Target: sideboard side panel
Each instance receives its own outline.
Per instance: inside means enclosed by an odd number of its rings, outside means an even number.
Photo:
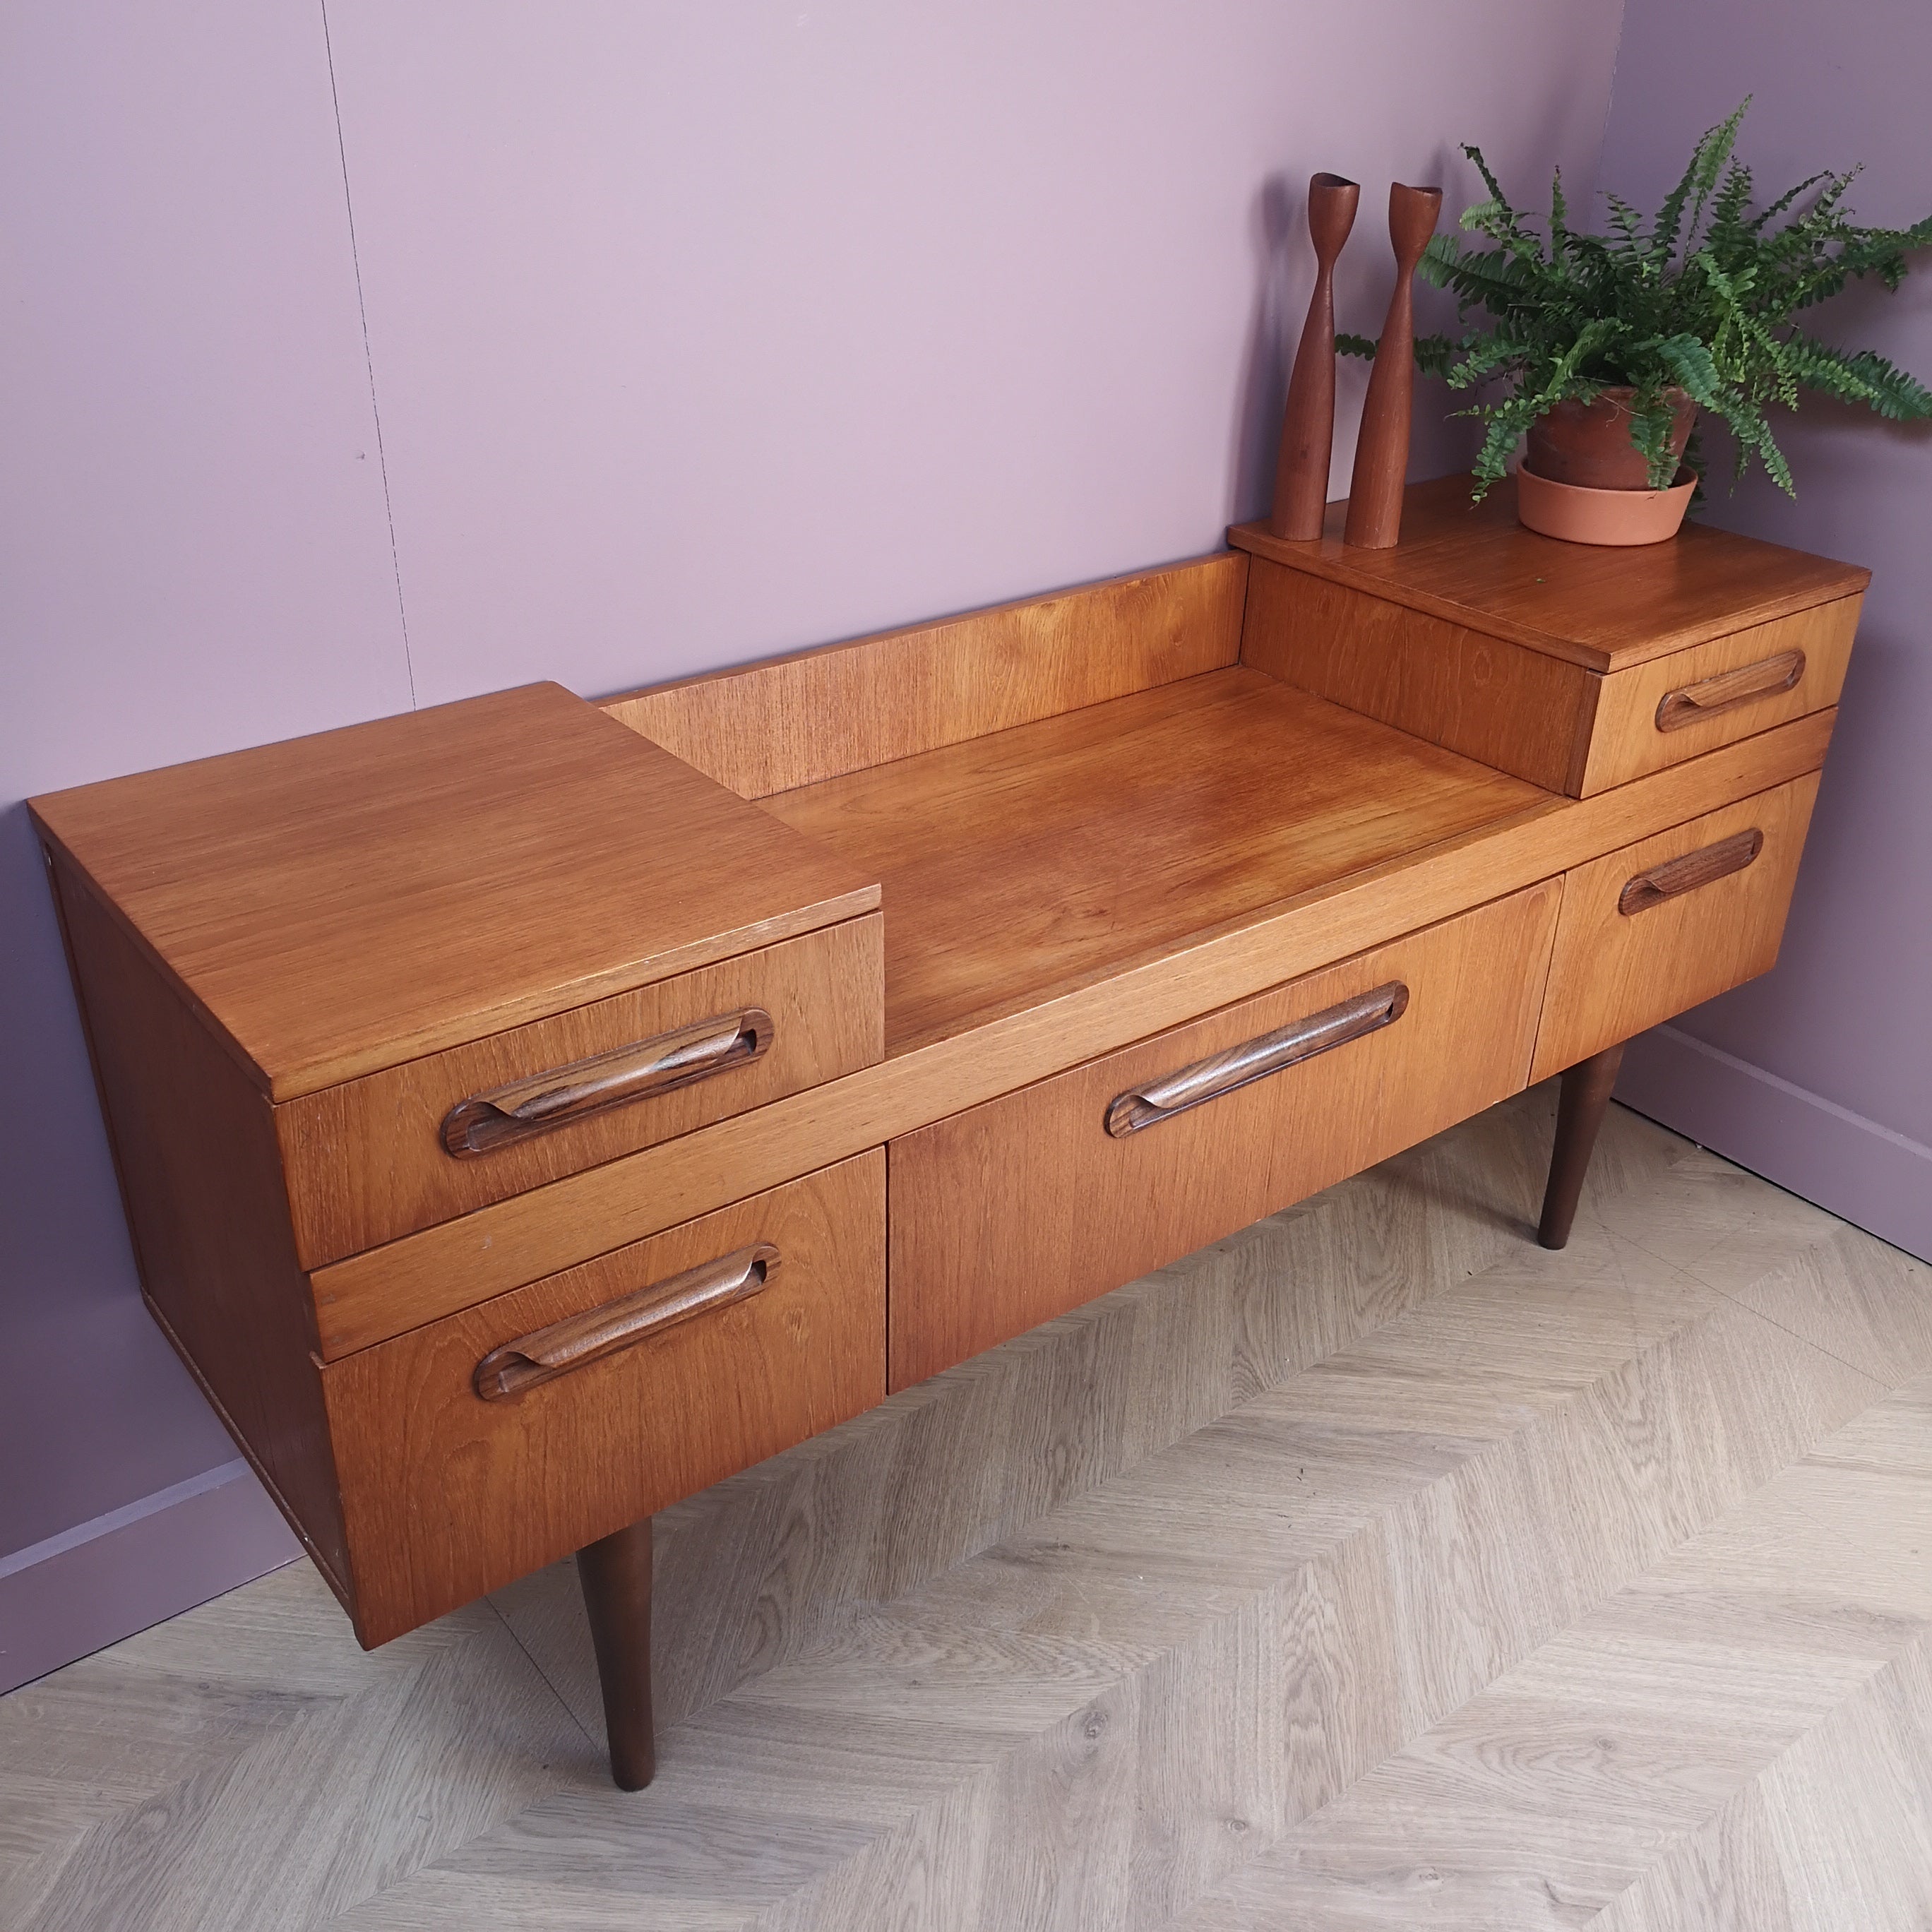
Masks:
[[[350,1604],[346,1543],[317,1366],[314,1319],[306,1279],[296,1262],[270,1105],[64,860],[55,859],[53,879],[146,1298],[156,1318],[344,1604]]]

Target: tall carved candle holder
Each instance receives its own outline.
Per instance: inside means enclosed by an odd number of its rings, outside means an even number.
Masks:
[[[1396,261],[1396,280],[1371,372],[1355,455],[1343,540],[1347,544],[1369,548],[1393,548],[1398,542],[1409,446],[1413,381],[1412,279],[1416,266],[1437,226],[1443,191],[1395,184],[1390,190],[1390,232]]]
[[[1269,530],[1275,536],[1300,541],[1318,538],[1322,533],[1333,438],[1335,376],[1333,273],[1335,261],[1352,229],[1359,200],[1359,184],[1333,174],[1318,172],[1310,180],[1307,220],[1317,261],[1317,275],[1288,388]]]

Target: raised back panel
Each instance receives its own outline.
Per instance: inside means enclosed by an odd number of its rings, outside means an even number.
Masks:
[[[631,693],[604,702],[610,716],[748,800],[755,800],[1233,664],[1238,654],[1248,566],[1244,554],[1224,554]]]

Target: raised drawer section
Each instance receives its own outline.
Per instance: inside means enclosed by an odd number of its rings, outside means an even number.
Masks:
[[[898,1138],[889,1144],[892,1195],[890,1382],[902,1388],[1324,1187],[1518,1090],[1526,1080],[1555,922],[1558,887],[1542,884]]]
[[[1586,796],[1838,702],[1863,598],[1855,594],[1603,677],[1580,794]]]
[[[365,1646],[383,1642],[870,1407],[884,1395],[885,1156],[875,1150],[327,1366],[321,1372],[342,1497],[356,1627]]]
[[[275,1109],[300,1260],[312,1268],[838,1076],[879,1059],[884,1046],[882,918],[876,913],[287,1102]]]
[[[1538,1039],[1534,1077],[1542,1079],[1768,970],[1775,962],[1819,780],[1815,772],[1605,856],[1567,874],[1546,999]]]
[[[1242,661],[1288,682],[1550,790],[1574,796],[1590,796],[1838,703],[1863,598],[1856,592],[1619,670],[1603,670],[1258,556],[1252,563],[1244,629]]]

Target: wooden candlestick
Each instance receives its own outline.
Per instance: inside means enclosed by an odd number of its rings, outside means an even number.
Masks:
[[[1436,226],[1443,191],[1394,183],[1390,190],[1390,232],[1396,261],[1396,280],[1371,373],[1356,450],[1343,542],[1356,548],[1393,548],[1398,541],[1409,446],[1413,380],[1412,279],[1415,268]]]
[[[1274,536],[1292,540],[1312,540],[1322,536],[1333,438],[1335,382],[1333,274],[1334,262],[1352,226],[1359,200],[1359,184],[1333,174],[1318,172],[1310,180],[1307,211],[1309,229],[1317,261],[1317,276],[1288,386],[1269,531]]]

